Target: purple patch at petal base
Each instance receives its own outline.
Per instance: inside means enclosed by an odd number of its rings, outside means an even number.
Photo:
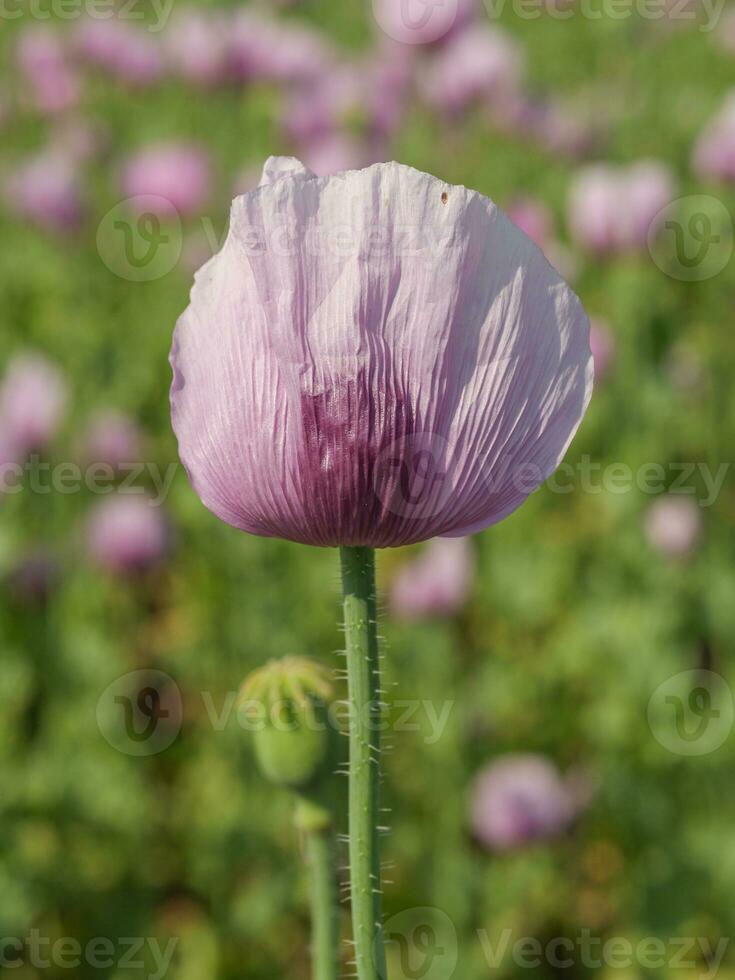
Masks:
[[[400,492],[400,467],[396,467],[393,483],[388,492],[377,493],[376,470],[388,450],[403,445],[415,431],[414,413],[407,396],[400,388],[391,386],[385,389],[380,401],[373,395],[366,369],[360,368],[355,378],[337,377],[326,382],[325,390],[317,393],[301,390],[301,414],[303,437],[300,464],[309,474],[312,491],[307,505],[311,511],[310,519],[328,544],[360,545],[384,536],[386,541],[392,541],[403,518],[390,509],[390,499],[395,492]]]

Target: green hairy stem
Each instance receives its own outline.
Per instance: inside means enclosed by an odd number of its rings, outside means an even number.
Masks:
[[[339,980],[339,934],[338,899],[336,889],[334,836],[332,830],[328,829],[306,833],[306,860],[309,867],[310,879],[312,929],[312,980]]]
[[[374,551],[370,548],[346,547],[340,549],[344,603],[344,617],[350,714],[349,749],[349,854],[353,935],[358,980],[385,980],[386,972],[382,930],[381,895],[381,874],[379,850],[380,778],[380,673],[377,636]]]

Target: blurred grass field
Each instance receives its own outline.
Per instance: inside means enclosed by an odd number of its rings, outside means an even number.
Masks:
[[[529,971],[507,957],[491,971],[477,934],[573,938],[586,928],[600,938],[706,937],[714,946],[735,931],[734,738],[704,756],[672,753],[658,741],[647,721],[647,706],[657,687],[679,672],[702,667],[735,684],[735,495],[729,475],[712,506],[702,509],[705,536],[688,561],[668,562],[646,542],[642,523],[653,498],[640,490],[557,493],[543,487],[511,518],[475,537],[479,573],[464,611],[448,620],[404,624],[386,612],[382,626],[390,702],[451,703],[448,725],[434,741],[424,712],[420,730],[391,731],[384,795],[393,812],[383,855],[392,865],[385,893],[385,916],[428,906],[447,914],[459,932],[459,980],[521,976]],[[22,604],[5,588],[0,594],[0,937],[111,937],[179,938],[167,976],[174,980],[306,978],[309,974],[307,894],[290,800],[261,781],[229,696],[253,667],[286,654],[307,655],[336,665],[339,645],[337,554],[244,535],[218,522],[199,502],[179,467],[166,504],[176,540],[172,559],[140,583],[122,583],[100,574],[85,559],[81,533],[92,495],[24,492],[0,499],[0,569],[30,548],[52,548],[61,562],[58,583],[44,606]],[[85,170],[90,215],[78,235],[64,242],[0,211],[0,334],[4,361],[19,349],[41,350],[65,372],[73,392],[67,421],[47,456],[52,464],[67,460],[85,420],[100,405],[120,408],[138,420],[146,434],[146,459],[163,468],[177,460],[167,409],[172,325],[186,304],[191,276],[182,264],[152,283],[116,277],[97,253],[96,226],[121,197],[116,177],[122,157],[152,139],[195,139],[211,151],[217,175],[212,227],[224,231],[234,175],[291,148],[277,125],[278,93],[266,86],[199,92],[167,78],[141,95],[98,77],[85,88],[84,114],[106,127],[105,156]],[[730,463],[735,431],[734,262],[705,282],[684,283],[663,274],[647,254],[596,262],[578,254],[575,287],[590,314],[606,317],[618,342],[615,368],[599,388],[566,460],[629,464]],[[735,215],[735,190],[702,185],[689,170],[690,147],[734,80],[733,58],[719,49],[712,34],[640,20],[521,20],[508,6],[501,23],[526,46],[530,81],[607,119],[603,157],[619,162],[654,156],[672,165],[682,194],[712,194]],[[453,127],[413,104],[392,149],[393,158],[485,193],[502,205],[529,193],[548,204],[566,246],[565,201],[574,164],[496,130],[472,112]],[[474,774],[493,757],[505,752],[537,752],[589,775],[594,789],[589,807],[564,839],[501,856],[484,853],[470,835],[466,808]],[[116,751],[96,724],[99,698],[118,677],[144,668],[170,675],[182,696],[181,730],[165,752],[140,758]],[[306,0],[283,16],[311,23],[355,56],[375,43],[370,7],[337,0]],[[0,169],[44,143],[48,123],[22,111],[0,124]],[[532,972],[544,977],[602,972],[629,977],[712,977],[700,948],[689,967],[560,968],[544,961]],[[1,92],[18,95],[12,48],[24,19],[0,23]],[[694,388],[676,388],[667,369],[672,353],[686,351],[702,368]],[[151,960],[139,968],[81,966],[71,974],[80,978],[152,975]],[[0,972],[24,980],[71,975],[69,969],[28,964]],[[411,551],[380,554],[379,581],[384,590]],[[729,947],[717,976],[735,976]]]

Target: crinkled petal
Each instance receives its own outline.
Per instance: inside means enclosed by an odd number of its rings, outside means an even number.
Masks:
[[[587,318],[578,300],[534,245],[488,198],[392,162],[319,179],[289,163],[268,161],[274,180],[235,200],[225,247],[198,273],[189,306],[177,325],[173,350],[172,413],[182,459],[200,499],[220,518],[248,532],[319,545],[397,546],[441,535],[463,535],[490,525],[513,511],[558,465],[584,413],[591,394],[592,371]]]

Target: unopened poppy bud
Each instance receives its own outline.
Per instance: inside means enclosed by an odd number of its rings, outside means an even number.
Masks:
[[[314,782],[324,773],[329,757],[329,732],[327,708],[334,695],[329,669],[305,658],[287,657],[270,663],[248,676],[241,690],[239,706],[255,720],[255,752],[258,765],[264,777],[275,784],[295,789],[301,789]]]

